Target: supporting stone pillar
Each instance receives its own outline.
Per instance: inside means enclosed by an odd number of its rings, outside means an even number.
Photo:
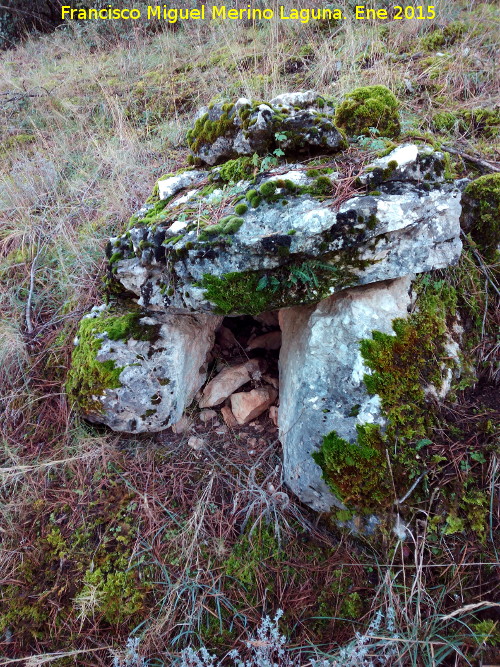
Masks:
[[[282,345],[280,357],[280,396],[279,419],[280,438],[283,446],[285,480],[290,489],[305,503],[317,511],[328,511],[333,507],[342,507],[342,503],[334,496],[322,478],[322,471],[312,458],[312,453],[320,448],[324,435],[335,430],[340,437],[352,442],[356,441],[356,425],[366,423],[384,424],[379,397],[367,394],[363,378],[370,370],[365,366],[358,345],[375,330],[394,335],[391,324],[395,318],[406,317],[411,300],[411,275],[401,278],[349,289],[324,300],[315,306],[301,306],[280,310],[280,324],[282,331]]]

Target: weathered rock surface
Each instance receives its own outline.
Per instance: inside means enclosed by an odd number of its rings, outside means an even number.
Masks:
[[[214,332],[221,322],[221,318],[201,314],[179,317],[164,313],[140,318],[134,331],[126,334],[123,339],[111,338],[106,329],[107,311],[101,307],[93,311],[89,317],[96,320],[96,332],[85,339],[80,338],[76,348],[80,354],[86,352],[82,348],[88,348],[89,354],[93,354],[94,344],[97,350],[94,361],[98,363],[87,370],[89,378],[74,388],[75,399],[83,413],[89,420],[104,424],[116,431],[130,432],[159,431],[179,421],[185,408],[189,405],[207,377],[205,361],[214,341]],[[99,387],[99,393],[92,395],[92,384],[104,374],[109,373],[109,368],[120,370],[116,387]],[[141,340],[141,330],[147,331],[148,339]],[[86,369],[80,368],[79,372],[81,377]],[[117,321],[109,319],[110,327]],[[72,357],[75,364],[78,355]]]
[[[259,370],[259,360],[255,359],[251,359],[245,363],[225,368],[207,384],[203,391],[202,397],[199,402],[199,407],[204,408],[213,407],[221,404],[227,398],[238,389],[251,380],[252,374]]]
[[[296,307],[281,311],[280,318],[283,335],[283,344],[280,357],[280,396],[279,419],[280,438],[283,445],[285,481],[301,500],[317,511],[325,511],[342,506],[322,478],[321,468],[314,461],[311,454],[318,449],[325,434],[335,430],[340,437],[352,442],[356,441],[356,424],[377,423],[383,426],[385,422],[380,409],[380,397],[368,395],[363,379],[364,375],[371,372],[365,365],[359,349],[359,341],[370,336],[372,329],[393,335],[392,322],[396,317],[406,317],[410,300],[411,277],[407,276],[395,280],[347,290],[323,301],[315,307]],[[357,416],[351,416],[351,410],[357,405]]]
[[[252,314],[290,306],[316,302],[346,288],[444,267],[457,261],[461,251],[459,219],[461,190],[459,185],[443,182],[443,155],[426,147],[404,145],[365,169],[360,179],[378,184],[376,193],[354,196],[335,208],[333,193],[339,175],[335,172],[312,178],[304,165],[287,166],[258,177],[257,183],[243,182],[220,190],[215,201],[226,215],[225,222],[207,226],[199,233],[198,211],[207,204],[203,188],[190,199],[188,208],[169,202],[163,210],[164,221],[155,225],[137,226],[122,237],[113,239],[108,252],[114,254],[113,272],[123,286],[137,297],[140,306],[153,310],[175,312],[221,312],[227,314]],[[228,220],[235,204],[224,206],[224,201],[245,196],[249,207]],[[184,233],[172,232],[172,226],[182,212],[186,218]]]
[[[333,122],[333,109],[326,104],[324,99],[312,90],[305,93],[288,94],[276,97],[267,104],[261,103],[253,103],[245,98],[240,98],[233,103],[217,104],[202,108],[198,111],[193,129],[188,132],[188,142],[195,158],[209,165],[214,165],[222,161],[256,153],[263,156],[278,146],[284,153],[308,151],[320,149],[324,152],[337,151],[345,147],[345,140]],[[282,138],[277,142],[276,133]]]
[[[268,409],[271,404],[277,399],[277,391],[271,387],[267,386],[254,389],[249,392],[240,392],[231,395],[230,399],[232,412],[238,424],[243,425],[251,421],[259,416]]]

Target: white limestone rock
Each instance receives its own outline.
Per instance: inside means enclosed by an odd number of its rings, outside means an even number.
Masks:
[[[290,165],[287,172],[276,170],[264,175],[255,183],[242,183],[227,190],[231,197],[234,192],[244,194],[269,182],[278,183],[276,195],[284,200],[262,201],[256,209],[251,206],[240,216],[243,223],[232,235],[199,236],[197,219],[185,220],[184,234],[179,239],[177,223],[168,221],[153,228],[133,228],[126,236],[114,241],[123,256],[114,265],[115,275],[125,288],[136,295],[140,306],[158,311],[187,312],[217,311],[221,305],[208,296],[204,284],[207,276],[223,279],[228,274],[244,274],[250,292],[254,292],[266,310],[316,302],[346,288],[445,267],[457,262],[462,248],[460,239],[461,185],[442,182],[442,156],[428,147],[404,145],[372,164],[389,165],[393,156],[398,157],[401,165],[381,177],[384,181],[377,184],[378,192],[354,196],[335,209],[332,198],[300,191],[301,186],[315,186],[304,165]],[[235,298],[233,309],[223,311],[229,314],[258,314],[258,309],[249,313],[247,303]],[[190,206],[197,210],[205,207],[204,196],[190,200]],[[172,204],[163,209],[168,217],[170,209],[176,221],[182,208]],[[328,174],[333,188],[339,174]],[[376,165],[370,177],[385,170]],[[234,208],[228,208],[222,214],[234,213]],[[299,190],[294,192],[290,182],[299,186]],[[257,293],[257,283],[265,287]],[[175,235],[175,244],[168,241]]]
[[[283,337],[280,359],[280,395],[279,422],[280,438],[283,446],[285,480],[290,489],[305,503],[317,511],[328,511],[333,507],[342,507],[342,503],[334,496],[322,477],[321,467],[312,459],[312,454],[320,448],[323,436],[334,430],[340,437],[352,442],[356,441],[356,425],[366,423],[385,424],[378,396],[369,396],[362,377],[371,371],[365,365],[359,349],[360,340],[370,337],[372,329],[394,335],[391,322],[398,317],[406,317],[411,301],[411,276],[406,276],[395,280],[346,290],[321,302],[316,306],[284,309],[279,313]],[[350,416],[355,405],[357,416]]]
[[[139,318],[137,325],[147,331],[147,339],[143,340],[130,335],[118,340],[111,339],[106,332],[94,334],[101,343],[95,358],[100,363],[113,362],[115,368],[121,369],[119,376],[120,387],[106,388],[100,395],[86,396],[84,386],[80,387],[80,394],[73,397],[80,406],[84,416],[91,421],[104,424],[116,431],[134,433],[160,431],[179,422],[186,407],[190,404],[206,378],[206,358],[214,343],[214,333],[222,318],[206,315],[174,316],[167,314]],[[108,312],[104,309],[95,313],[97,317],[105,317]],[[72,363],[77,364],[78,356],[74,355]],[[88,344],[80,339],[78,345]]]
[[[169,176],[165,178],[158,180],[158,193],[160,200],[168,199],[182,190],[191,186],[195,185],[203,180],[208,176],[208,172],[200,170],[188,170],[177,175]]]

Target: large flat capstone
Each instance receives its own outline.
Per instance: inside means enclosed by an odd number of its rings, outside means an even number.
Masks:
[[[124,287],[136,296],[139,305],[150,310],[176,312],[211,312],[227,314],[252,314],[291,306],[317,302],[343,289],[445,267],[456,262],[461,252],[460,229],[461,185],[443,181],[443,155],[427,147],[404,145],[364,170],[351,196],[337,206],[335,194],[343,175],[331,170],[318,176],[304,165],[291,165],[259,176],[255,183],[244,181],[214,189],[203,180],[185,196],[169,200],[154,225],[146,218],[121,237],[112,239],[108,250],[114,274]],[[218,221],[201,219],[199,211],[210,213],[217,209]],[[361,185],[368,180],[375,190],[368,190]],[[178,183],[178,177],[169,178]]]

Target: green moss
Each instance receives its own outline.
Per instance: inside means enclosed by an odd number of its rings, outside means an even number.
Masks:
[[[120,249],[120,251],[115,251],[111,256],[109,260],[109,264],[113,264],[123,258],[123,253]]]
[[[429,51],[434,51],[444,46],[452,46],[467,30],[467,26],[464,22],[458,21],[454,21],[448,25],[443,29],[437,29],[422,38],[421,41],[422,47]]]
[[[260,186],[259,191],[262,196],[266,198],[274,195],[276,191],[277,187],[275,182],[271,181],[267,181]]]
[[[318,176],[314,181],[313,188],[315,193],[322,195],[327,196],[332,194],[333,186],[332,181],[326,176]]]
[[[439,112],[434,115],[433,120],[433,124],[434,128],[438,131],[451,131],[454,127],[458,120],[456,114],[451,112]]]
[[[498,620],[490,619],[486,619],[470,624],[474,632],[474,639],[478,645],[482,645],[486,644],[495,647],[500,647],[500,630],[498,626]]]
[[[458,115],[460,120],[459,125],[459,130],[464,133],[474,134],[475,133],[490,139],[498,137],[500,133],[500,109],[493,109],[478,108],[469,110],[459,110]]]
[[[433,282],[429,276],[422,276],[415,285],[417,297],[413,312],[406,319],[398,318],[393,321],[394,336],[374,331],[371,338],[361,341],[361,353],[365,363],[371,371],[364,379],[368,392],[379,395],[387,423],[384,434],[376,424],[357,425],[357,441],[351,444],[333,432],[325,436],[320,450],[312,456],[322,468],[324,478],[337,496],[349,507],[361,512],[385,509],[394,499],[394,487],[397,495],[408,488],[408,480],[421,472],[421,456],[417,456],[417,442],[428,437],[437,419],[426,398],[425,389],[430,383],[439,388],[442,382],[442,365],[451,365],[446,349],[447,321],[456,314],[457,290],[443,280]],[[465,513],[469,513],[476,529],[484,520],[485,504],[471,490],[470,501],[464,509]],[[357,416],[360,406],[354,406],[350,413],[351,418]],[[389,474],[386,450],[390,455],[391,469]]]
[[[222,179],[227,182],[237,182],[241,180],[247,180],[252,179],[255,168],[252,161],[252,158],[248,157],[240,157],[240,158],[229,160],[222,165],[219,170],[219,173]]]
[[[28,145],[36,141],[35,135],[29,134],[18,134],[5,138],[0,144],[0,154],[7,153],[13,149],[23,146]]]
[[[464,191],[462,220],[466,220],[466,228],[487,259],[493,261],[496,255],[498,245],[500,241],[500,173],[482,176],[469,184]]]
[[[424,436],[431,422],[432,418],[425,400],[424,387],[429,384],[442,385],[440,362],[445,360],[446,324],[448,318],[456,313],[456,291],[444,281],[432,282],[424,277],[415,285],[418,295],[414,312],[406,319],[398,318],[393,321],[394,336],[376,331],[372,332],[372,338],[361,341],[361,353],[366,364],[373,372],[364,378],[369,393],[380,395],[383,409],[388,418],[387,436],[408,442]]]
[[[434,115],[432,122],[434,129],[440,132],[450,132],[455,131],[461,134],[474,135],[478,135],[490,139],[497,137],[500,132],[500,111],[489,109],[478,108],[469,110],[459,110],[455,112],[439,112]]]
[[[251,189],[246,192],[245,196],[247,200],[247,201],[251,202],[252,199],[259,196],[257,190],[253,189]]]
[[[197,153],[203,145],[211,144],[219,137],[223,136],[233,129],[234,113],[232,113],[234,106],[230,104],[223,107],[223,112],[218,120],[209,120],[209,114],[205,114],[196,121],[194,126],[187,134],[187,140],[189,147],[193,153]]]
[[[341,437],[334,431],[324,436],[320,450],[312,454],[314,459],[322,469],[324,478],[336,496],[340,498],[344,504],[352,506],[362,510],[371,510],[386,506],[391,501],[386,458],[382,439],[378,425],[372,424],[365,424],[356,426],[358,435],[356,443],[351,443]]]
[[[167,238],[163,243],[163,245],[167,246],[168,245],[172,246],[174,245],[181,240],[184,236],[183,234],[180,234],[173,237]]]
[[[143,608],[145,599],[145,592],[143,588],[137,586],[136,573],[130,569],[128,555],[124,554],[104,559],[101,565],[95,568],[91,566],[84,575],[84,586],[78,597],[96,596],[98,603],[98,610],[107,622],[113,625],[117,625],[136,615]]]
[[[240,216],[246,213],[248,209],[248,207],[246,204],[242,203],[235,205],[235,211],[236,215]]]
[[[262,570],[264,564],[269,561],[277,563],[282,555],[277,541],[271,529],[261,524],[259,531],[255,531],[252,536],[244,535],[237,541],[225,564],[225,573],[245,585],[246,589],[251,596],[256,595],[259,578],[259,574]]]
[[[70,402],[77,405],[86,414],[100,412],[102,408],[99,400],[95,398],[104,394],[106,390],[121,387],[119,377],[123,368],[117,367],[113,359],[101,362],[97,359],[104,335],[110,340],[121,340],[131,338],[142,340],[148,340],[157,336],[158,326],[144,325],[139,324],[141,313],[130,313],[123,315],[112,315],[106,313],[96,317],[83,318],[77,332],[78,343],[73,352],[71,365],[66,385],[66,389]]]
[[[316,168],[308,169],[307,172],[307,176],[311,178],[317,178],[318,176],[328,174],[333,172],[333,169],[330,167],[325,167],[321,168]]]
[[[146,212],[143,216],[139,216],[135,215],[130,218],[128,226],[128,229],[141,226],[153,226],[158,223],[163,222],[168,218],[164,210],[171,198],[164,200],[156,200],[153,207]]]
[[[146,611],[150,571],[143,565],[140,579],[131,547],[136,539],[137,503],[108,467],[105,479],[95,484],[91,490],[82,490],[80,478],[74,486],[69,475],[63,473],[64,485],[68,500],[75,493],[91,493],[92,501],[82,502],[76,512],[72,512],[70,505],[54,500],[50,502],[51,513],[44,511],[47,504],[46,499],[38,498],[32,504],[29,532],[29,549],[25,549],[15,575],[15,583],[3,586],[0,618],[0,632],[11,628],[20,642],[28,648],[42,640],[45,646],[58,650],[71,649],[73,637],[69,630],[74,622],[80,629],[90,621],[94,628],[100,626],[108,632],[110,624],[127,632],[144,619]]]
[[[357,619],[361,617],[363,613],[364,604],[360,594],[357,592],[353,592],[346,595],[343,599],[340,609],[340,617],[348,619]]]
[[[257,291],[259,280],[259,274],[248,272],[241,273],[229,273],[219,278],[208,274],[203,275],[202,287],[206,290],[204,297],[217,306],[217,313],[228,314],[235,312],[243,312],[250,315],[255,315],[267,310],[270,297],[266,291]]]
[[[335,124],[346,131],[351,136],[365,135],[370,136],[371,132],[370,128],[376,128],[381,135],[390,138],[397,137],[400,132],[400,126],[398,114],[399,103],[390,90],[386,86],[377,85],[358,88],[349,93],[337,109],[335,116]]]
[[[227,314],[234,313],[255,315],[266,310],[272,310],[293,305],[317,302],[331,295],[332,290],[342,287],[346,287],[356,283],[356,275],[352,269],[362,265],[354,254],[348,259],[344,259],[342,264],[327,263],[314,260],[294,260],[270,271],[231,273],[218,277],[205,274],[201,286],[206,289],[205,297],[215,305],[218,313]],[[268,250],[283,258],[289,257],[289,243],[281,243]]]
[[[198,237],[200,241],[206,241],[210,239],[210,237],[226,234],[230,235],[236,233],[240,228],[244,222],[243,218],[231,214],[222,218],[217,224],[205,227]]]
[[[260,196],[259,195],[255,195],[255,196],[251,198],[250,202],[249,202],[252,207],[253,208],[257,208],[260,204],[262,200]]]

